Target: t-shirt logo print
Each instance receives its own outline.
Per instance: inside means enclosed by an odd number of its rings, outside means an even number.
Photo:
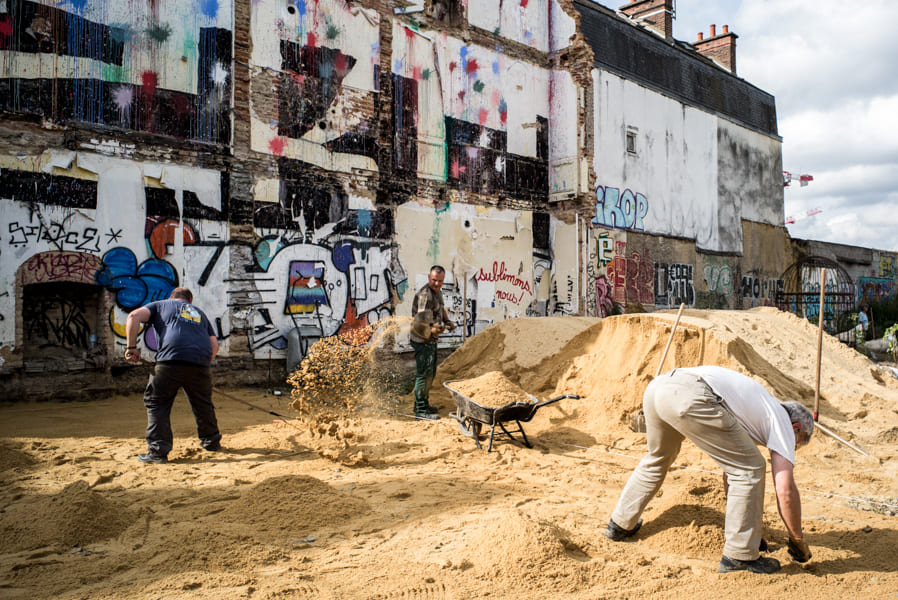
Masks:
[[[193,306],[189,304],[185,304],[181,309],[179,315],[180,319],[196,323],[201,323],[201,316],[199,311]]]

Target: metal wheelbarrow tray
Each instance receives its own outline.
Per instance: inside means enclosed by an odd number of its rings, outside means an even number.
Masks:
[[[479,439],[483,424],[490,427],[489,442],[487,452],[491,451],[497,425],[501,430],[500,434],[515,440],[513,433],[520,433],[525,447],[532,448],[523,428],[522,423],[531,421],[538,409],[566,398],[580,399],[578,395],[566,394],[541,402],[533,396],[525,392],[525,394],[530,401],[514,401],[499,407],[487,407],[477,403],[451,387],[456,381],[443,382],[444,387],[450,391],[457,406],[457,412],[450,412],[449,416],[457,420],[461,434],[474,439],[478,449],[482,449]],[[517,429],[508,430],[504,424],[512,421],[516,423]]]

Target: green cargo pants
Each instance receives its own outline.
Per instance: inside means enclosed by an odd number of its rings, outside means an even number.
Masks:
[[[436,372],[437,362],[437,345],[429,343],[410,342],[414,350],[416,369],[416,373],[414,389],[414,413],[424,413],[428,412],[429,400],[429,392]]]

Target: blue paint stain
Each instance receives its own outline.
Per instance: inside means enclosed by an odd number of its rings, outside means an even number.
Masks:
[[[350,265],[352,265],[355,261],[352,250],[352,244],[348,242],[342,242],[335,246],[332,252],[332,261],[339,272],[348,273]]]
[[[398,74],[402,74],[404,70],[404,64],[402,60],[397,58],[394,62],[393,72]]]
[[[307,8],[305,0],[298,0],[295,4],[296,9],[298,14],[301,18],[305,16],[307,12]]]
[[[409,285],[407,279],[403,281],[396,284],[396,290],[398,297],[400,301],[404,300],[405,293],[407,292]]]
[[[467,72],[468,48],[466,46],[462,46],[460,50],[460,59],[462,74]]]
[[[88,3],[88,0],[67,0],[69,4],[71,4],[77,14],[83,14],[85,8]]]
[[[218,0],[199,0],[200,9],[203,14],[213,20],[217,15],[219,9],[219,5]]]
[[[364,237],[371,237],[372,233],[371,229],[374,221],[373,219],[372,212],[368,210],[357,210],[357,234]]]
[[[124,23],[109,24],[109,35],[112,40],[121,43],[129,43],[133,35],[129,24]]]
[[[96,273],[95,278],[98,284],[115,293],[116,302],[121,309],[129,311],[151,302],[168,298],[171,292],[178,284],[177,274],[174,268],[165,261],[153,258],[145,261],[139,265],[133,252],[129,248],[119,247],[111,250],[103,256],[103,267]]]
[[[498,75],[499,73],[499,62],[495,60],[492,64],[492,70],[494,74]]]

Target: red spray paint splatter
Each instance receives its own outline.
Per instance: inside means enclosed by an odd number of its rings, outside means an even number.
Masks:
[[[11,18],[9,14],[0,17],[0,49],[7,49],[9,45],[9,41],[11,37],[13,29],[12,28]]]
[[[143,129],[151,132],[155,130],[155,121],[154,117],[155,111],[155,92],[158,81],[157,73],[150,71],[144,71],[141,75],[142,86],[140,92],[140,101],[139,114]]]
[[[276,156],[282,156],[286,147],[287,142],[285,138],[281,137],[275,137],[268,142],[268,147],[272,154]]]
[[[342,53],[343,52],[338,52],[334,58],[334,67],[337,75],[342,79],[346,74],[348,72],[347,55]]]
[[[458,94],[458,98],[462,101],[464,101],[466,93],[465,91],[460,91]]]
[[[152,95],[155,93],[155,89],[157,85],[158,79],[156,73],[151,71],[144,71],[141,76],[142,84],[144,93]]]
[[[488,112],[485,108],[481,108],[479,112],[478,119],[480,125],[484,125],[486,123],[488,116]]]
[[[307,45],[313,47],[315,47],[317,43],[317,38],[314,32],[309,32],[307,35]]]
[[[458,66],[456,62],[452,61],[449,64],[450,73],[451,72],[453,72],[457,67]]]
[[[520,4],[521,8],[527,8],[529,1],[530,0],[520,0]]]
[[[467,62],[466,67],[466,73],[469,75],[474,74],[478,71],[479,66],[476,59],[472,59]]]
[[[417,66],[413,67],[413,79],[417,80],[419,81],[423,79],[423,68],[420,66]]]

